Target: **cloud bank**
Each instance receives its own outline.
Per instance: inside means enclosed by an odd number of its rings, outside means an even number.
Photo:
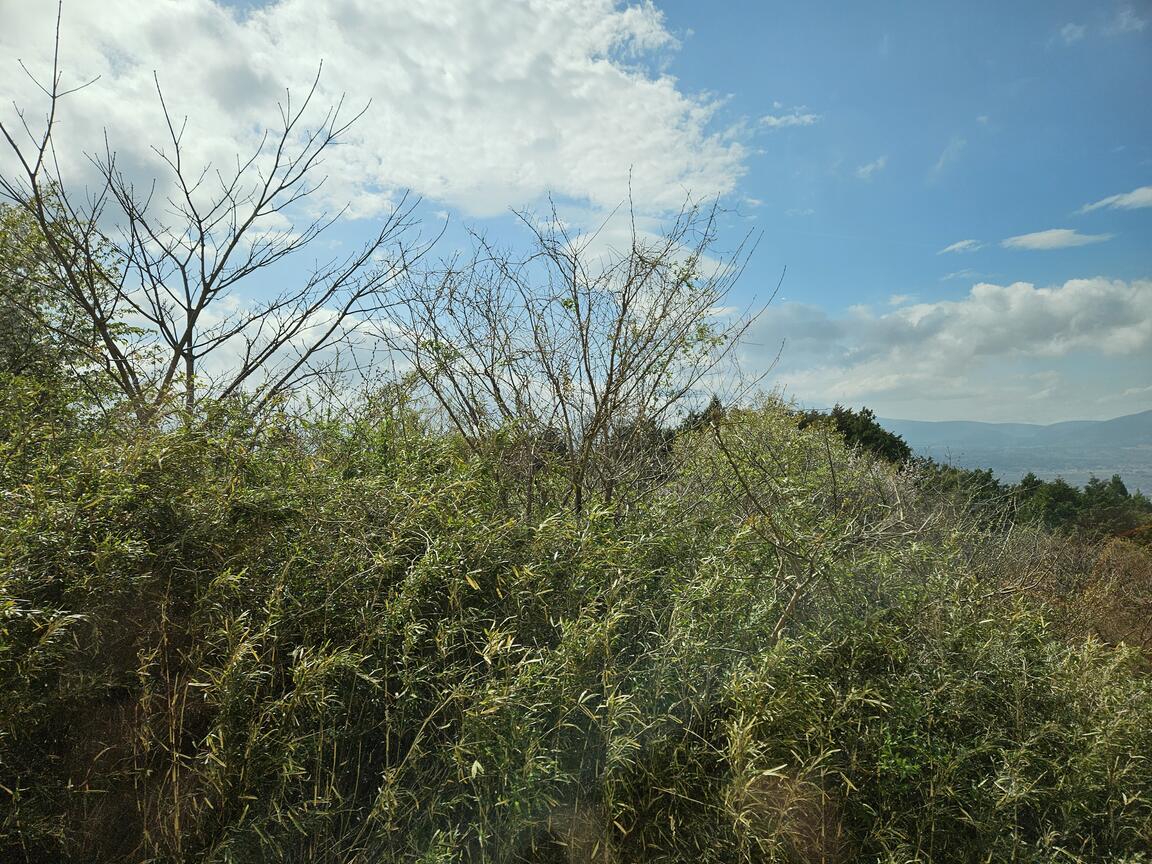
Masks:
[[[837,315],[807,303],[786,303],[768,308],[751,340],[759,347],[745,356],[744,363],[766,365],[784,345],[779,366],[771,380],[798,398],[812,404],[866,404],[890,416],[913,416],[925,419],[985,418],[1047,421],[1063,419],[1067,404],[1095,405],[1101,397],[1143,384],[1139,370],[1152,369],[1152,280],[1121,281],[1098,278],[1070,280],[1048,288],[1021,281],[1007,285],[978,283],[962,299],[902,305],[879,312],[859,305]]]
[[[283,0],[243,14],[211,0],[107,0],[101,3],[66,3],[61,51],[65,85],[100,77],[95,84],[67,100],[57,133],[66,167],[80,172],[86,164],[82,151],[101,148],[105,127],[126,168],[146,175],[155,162],[146,145],[159,142],[162,121],[152,78],[155,69],[174,114],[190,118],[186,137],[197,160],[225,166],[257,143],[262,127],[275,123],[286,86],[299,98],[324,60],[317,104],[335,104],[345,92],[350,114],[370,100],[371,106],[340,147],[328,153],[326,195],[334,202],[352,201],[352,215],[368,216],[387,209],[398,189],[407,188],[473,215],[488,215],[530,202],[549,192],[600,208],[616,206],[630,191],[637,208],[654,214],[678,206],[687,191],[700,196],[729,193],[744,170],[745,150],[731,128],[715,128],[716,99],[687,93],[661,67],[678,43],[651,2],[620,4],[611,0],[427,0]],[[12,101],[26,107],[34,124],[44,103],[14,61],[20,56],[39,77],[49,77],[55,4],[4,2],[0,44],[0,110],[6,122],[15,120]],[[814,115],[785,115],[782,125],[807,124]]]

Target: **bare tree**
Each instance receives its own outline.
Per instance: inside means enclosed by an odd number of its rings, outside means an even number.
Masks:
[[[241,396],[257,411],[312,378],[364,323],[394,303],[390,290],[431,244],[410,240],[415,202],[405,194],[372,238],[355,253],[314,264],[300,277],[298,286],[248,306],[229,302],[241,283],[311,246],[344,212],[325,214],[297,225],[292,218],[325,181],[316,175],[324,155],[364,112],[346,116],[342,99],[308,126],[320,72],[301,101],[287,93],[279,108],[279,119],[247,157],[226,168],[190,165],[185,120],[175,118],[156,78],[156,89],[165,124],[163,143],[152,146],[166,173],[142,190],[118,167],[116,154],[105,141],[102,151],[88,157],[100,180],[93,189],[75,195],[65,184],[54,139],[60,102],[88,85],[65,89],[59,68],[59,17],[51,80],[43,85],[25,69],[47,100],[42,130],[17,106],[17,124],[0,123],[0,134],[15,160],[11,174],[0,174],[0,194],[32,217],[44,233],[57,278],[67,298],[93,326],[98,338],[88,342],[90,362],[105,372],[114,389],[146,418],[177,396],[190,412],[202,397]]]
[[[451,260],[438,272],[426,271],[393,321],[391,343],[407,359],[450,422],[471,446],[479,446],[498,431],[514,439],[529,512],[533,506],[538,470],[559,462],[565,481],[564,502],[580,514],[590,503],[619,508],[649,487],[656,476],[652,457],[671,418],[730,354],[734,344],[755,317],[750,308],[736,313],[727,308],[729,292],[748,258],[747,236],[730,255],[716,256],[718,207],[687,203],[659,236],[644,235],[633,222],[626,249],[607,247],[597,234],[575,235],[566,228],[555,209],[542,221],[519,213],[533,240],[530,254],[519,259],[478,238],[478,252],[470,261]]]

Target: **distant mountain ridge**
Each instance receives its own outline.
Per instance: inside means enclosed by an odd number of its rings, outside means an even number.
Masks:
[[[1152,410],[1101,421],[1068,421],[1047,425],[1019,423],[989,423],[977,421],[922,421],[876,418],[883,427],[901,436],[918,454],[966,468],[991,468],[1001,480],[1014,483],[1029,471],[1046,480],[1060,476],[1070,483],[1081,486],[1092,476],[1106,478],[1118,473],[1130,489],[1152,492]]]

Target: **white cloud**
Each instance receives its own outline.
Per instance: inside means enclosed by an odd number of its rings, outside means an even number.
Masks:
[[[881,156],[875,160],[860,166],[855,171],[857,178],[864,180],[870,180],[874,174],[884,169],[887,161],[887,156]]]
[[[940,277],[940,281],[950,281],[959,279],[972,280],[980,278],[980,273],[971,269],[963,269],[958,271],[954,271]]]
[[[1066,45],[1070,45],[1083,39],[1086,33],[1086,28],[1082,25],[1072,23],[1068,23],[1063,26],[1060,31],[1060,35]]]
[[[974,239],[965,239],[951,244],[941,250],[936,254],[941,254],[965,252],[972,252],[983,248],[983,243]]]
[[[1109,35],[1117,35],[1127,33],[1140,33],[1149,25],[1149,19],[1142,17],[1136,13],[1132,6],[1127,4],[1120,7],[1112,21],[1106,26],[1104,32]]]
[[[920,416],[1053,420],[1067,419],[1068,405],[1085,404],[1104,393],[1122,395],[1147,381],[1141,371],[1152,367],[1152,280],[1121,281],[1098,278],[1070,280],[1047,288],[1024,282],[1002,285],[979,282],[962,299],[909,304],[899,295],[889,298],[891,307],[880,312],[859,305],[839,315],[809,304],[787,303],[769,307],[751,338],[764,356],[743,358],[749,365],[784,348],[773,380],[799,399],[815,404],[866,404],[894,417],[897,410]]]
[[[1013,249],[1038,250],[1049,250],[1082,246],[1106,241],[1112,238],[1113,234],[1082,234],[1073,229],[1059,228],[1010,237],[1000,242],[1002,247]]]
[[[1152,207],[1152,186],[1143,186],[1126,193],[1113,195],[1082,207],[1079,212],[1084,213],[1104,208],[1115,209],[1135,209]]]
[[[968,142],[962,137],[954,135],[942,152],[931,170],[931,175],[934,179],[939,177],[945,170],[948,166],[957,161],[965,148]]]
[[[790,110],[786,113],[774,115],[768,114],[760,118],[760,124],[768,128],[782,128],[811,126],[820,121],[821,115],[809,112],[804,105]],[[773,102],[773,108],[778,109],[783,107],[780,102]]]
[[[353,216],[385,211],[401,187],[474,214],[485,215],[530,202],[548,191],[601,208],[617,205],[629,192],[639,210],[658,213],[680,205],[686,190],[701,196],[730,193],[743,171],[745,152],[733,129],[713,127],[717,100],[687,93],[659,66],[677,46],[660,13],[648,0],[622,5],[614,0],[554,0],[544,3],[491,0],[281,0],[241,15],[212,0],[158,3],[147,0],[65,4],[62,55],[65,84],[101,77],[65,103],[57,131],[66,167],[79,172],[86,164],[82,151],[101,148],[105,126],[126,170],[147,176],[155,167],[147,145],[158,142],[162,122],[151,78],[155,68],[176,117],[189,116],[187,138],[194,161],[225,165],[257,143],[263,125],[274,121],[286,86],[299,98],[312,79],[319,59],[325,60],[317,102],[321,109],[347,93],[348,114],[371,99],[373,105],[324,163],[330,179],[323,193],[332,201],[351,200]],[[4,3],[0,43],[0,117],[13,121],[13,99],[37,119],[43,103],[14,63],[19,56],[41,77],[49,75],[55,7],[52,3]]]

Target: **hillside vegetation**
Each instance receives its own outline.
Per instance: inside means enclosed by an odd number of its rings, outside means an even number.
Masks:
[[[1101,550],[1008,522],[994,524],[915,474],[848,448],[827,423],[800,428],[792,411],[771,401],[690,424],[657,450],[660,486],[625,508],[539,508],[529,519],[499,436],[477,451],[435,427],[395,389],[376,393],[335,422],[281,415],[259,424],[222,404],[169,428],[140,428],[135,421],[84,421],[37,384],[8,379],[0,432],[0,778],[0,858],[21,861],[1140,861],[1152,838],[1152,699],[1146,654],[1093,636],[1114,623],[1109,610],[1149,594],[1147,553],[1134,546]],[[563,468],[555,463],[538,471],[559,493]]]

